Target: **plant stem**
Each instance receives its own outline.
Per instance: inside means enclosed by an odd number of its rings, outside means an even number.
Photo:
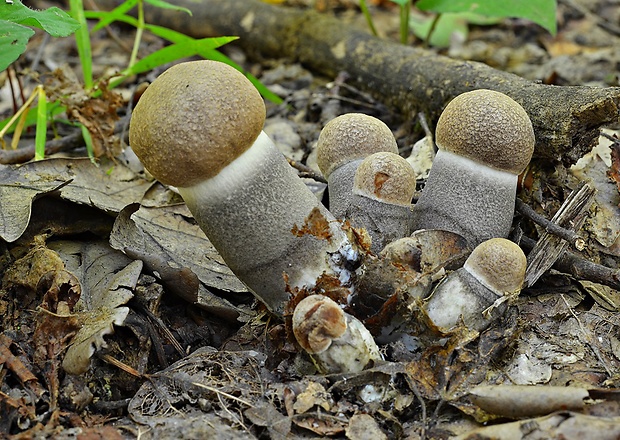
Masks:
[[[85,16],[83,4],[82,0],[70,0],[70,11],[73,18],[80,23],[80,27],[75,33],[76,43],[82,69],[83,73],[84,86],[86,90],[91,90],[93,86],[92,63],[92,56],[89,31],[87,22]]]
[[[433,20],[430,27],[424,42],[424,47],[428,48],[430,45],[430,40],[433,34],[442,15],[442,13],[438,13]]]
[[[365,17],[369,27],[371,31],[374,36],[378,36],[378,34],[373,22],[373,20],[367,5],[366,0],[360,0],[360,8],[362,12]]]
[[[411,4],[408,0],[406,3],[400,5],[400,35],[401,43],[405,45],[408,43],[409,29],[409,20]]]
[[[135,64],[137,60],[139,48],[141,42],[141,38],[145,27],[144,13],[143,0],[138,0],[138,22],[136,26],[136,34],[133,49],[131,55],[129,64],[129,68]]]

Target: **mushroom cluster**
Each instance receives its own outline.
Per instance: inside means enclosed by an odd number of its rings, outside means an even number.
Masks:
[[[524,258],[518,246],[505,239],[511,226],[516,192],[516,175],[528,164],[533,148],[533,130],[524,109],[505,95],[489,91],[477,91],[457,97],[446,108],[436,127],[439,151],[420,200],[411,206],[417,178],[410,164],[400,156],[391,130],[378,119],[362,114],[345,114],[326,124],[318,141],[318,164],[328,181],[329,211],[306,186],[262,129],[265,119],[265,105],[260,95],[243,74],[228,65],[213,61],[195,61],[175,65],[158,77],[147,89],[134,109],[130,125],[130,144],[148,171],[161,182],[176,187],[203,231],[238,278],[276,315],[283,317],[291,300],[291,292],[303,292],[305,298],[297,304],[292,316],[292,330],[299,344],[325,372],[359,371],[372,362],[382,359],[375,342],[363,323],[321,292],[325,278],[346,292],[344,302],[355,295],[356,281],[364,270],[365,258],[384,259],[401,270],[403,262],[389,259],[394,252],[381,252],[394,241],[407,238],[418,229],[437,229],[459,234],[473,247],[477,246],[463,267],[440,283],[421,308],[435,327],[448,331],[460,322],[479,330],[485,327],[489,308],[501,311],[504,298],[516,294],[521,287]],[[349,225],[368,231],[371,247],[359,246],[348,231]]]

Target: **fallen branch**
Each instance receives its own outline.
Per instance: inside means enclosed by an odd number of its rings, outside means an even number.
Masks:
[[[327,14],[319,14],[313,11],[273,6],[257,0],[232,1],[228,0],[173,0],[169,2],[190,9],[193,15],[150,7],[146,8],[146,21],[178,30],[195,37],[230,35],[240,36],[239,43],[247,52],[269,57],[286,58],[302,63],[317,72],[333,77],[345,70],[357,86],[377,96],[384,102],[397,108],[412,120],[418,112],[423,111],[429,116],[429,121],[436,121],[445,104],[458,94],[477,88],[487,88],[505,93],[523,105],[533,122],[537,140],[535,158],[571,165],[596,144],[599,134],[599,127],[619,122],[620,88],[564,87],[539,84],[508,73],[496,70],[482,63],[455,60],[424,50],[377,38]]]

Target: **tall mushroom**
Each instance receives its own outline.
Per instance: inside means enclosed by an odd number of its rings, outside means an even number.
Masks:
[[[394,136],[388,126],[378,119],[361,113],[349,113],[337,117],[326,124],[319,136],[317,147],[317,164],[328,182],[329,202],[330,211],[337,219],[344,219],[351,202],[355,172],[364,158],[376,152],[391,152],[397,154],[398,150]]]
[[[130,144],[147,169],[163,183],[176,186],[199,225],[230,268],[268,308],[281,315],[290,296],[286,292],[286,282],[292,287],[311,287],[323,273],[338,278],[345,286],[349,283],[351,274],[347,267],[353,266],[358,257],[339,224],[300,179],[262,129],[265,119],[265,107],[261,96],[244,75],[228,65],[213,61],[195,61],[175,65],[158,77],[147,89],[134,109],[130,126]]]
[[[481,89],[459,95],[446,106],[437,123],[436,130],[436,142],[439,150],[434,160],[429,177],[414,210],[413,229],[442,229],[458,233],[465,237],[472,247],[490,238],[507,236],[511,227],[514,211],[518,175],[526,168],[533,154],[535,139],[531,121],[522,106],[509,97],[499,92]]]

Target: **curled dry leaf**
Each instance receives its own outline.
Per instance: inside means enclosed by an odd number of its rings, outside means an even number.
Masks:
[[[578,410],[583,408],[586,404],[585,400],[589,398],[589,393],[586,389],[571,387],[547,386],[494,385],[474,387],[469,393],[469,397],[472,402],[486,412],[493,414],[511,418],[531,417],[549,414],[559,410]]]
[[[122,325],[129,311],[128,307],[120,307],[133,297],[132,291],[142,270],[142,261],[132,261],[119,252],[113,250],[104,242],[87,243],[63,241],[52,242],[49,246],[62,257],[67,269],[78,279],[83,292],[75,307],[75,312],[65,315],[77,320],[80,329],[69,344],[63,363],[63,369],[72,374],[81,374],[88,369],[90,358],[95,351],[106,346],[104,336],[113,332],[113,325]]]

